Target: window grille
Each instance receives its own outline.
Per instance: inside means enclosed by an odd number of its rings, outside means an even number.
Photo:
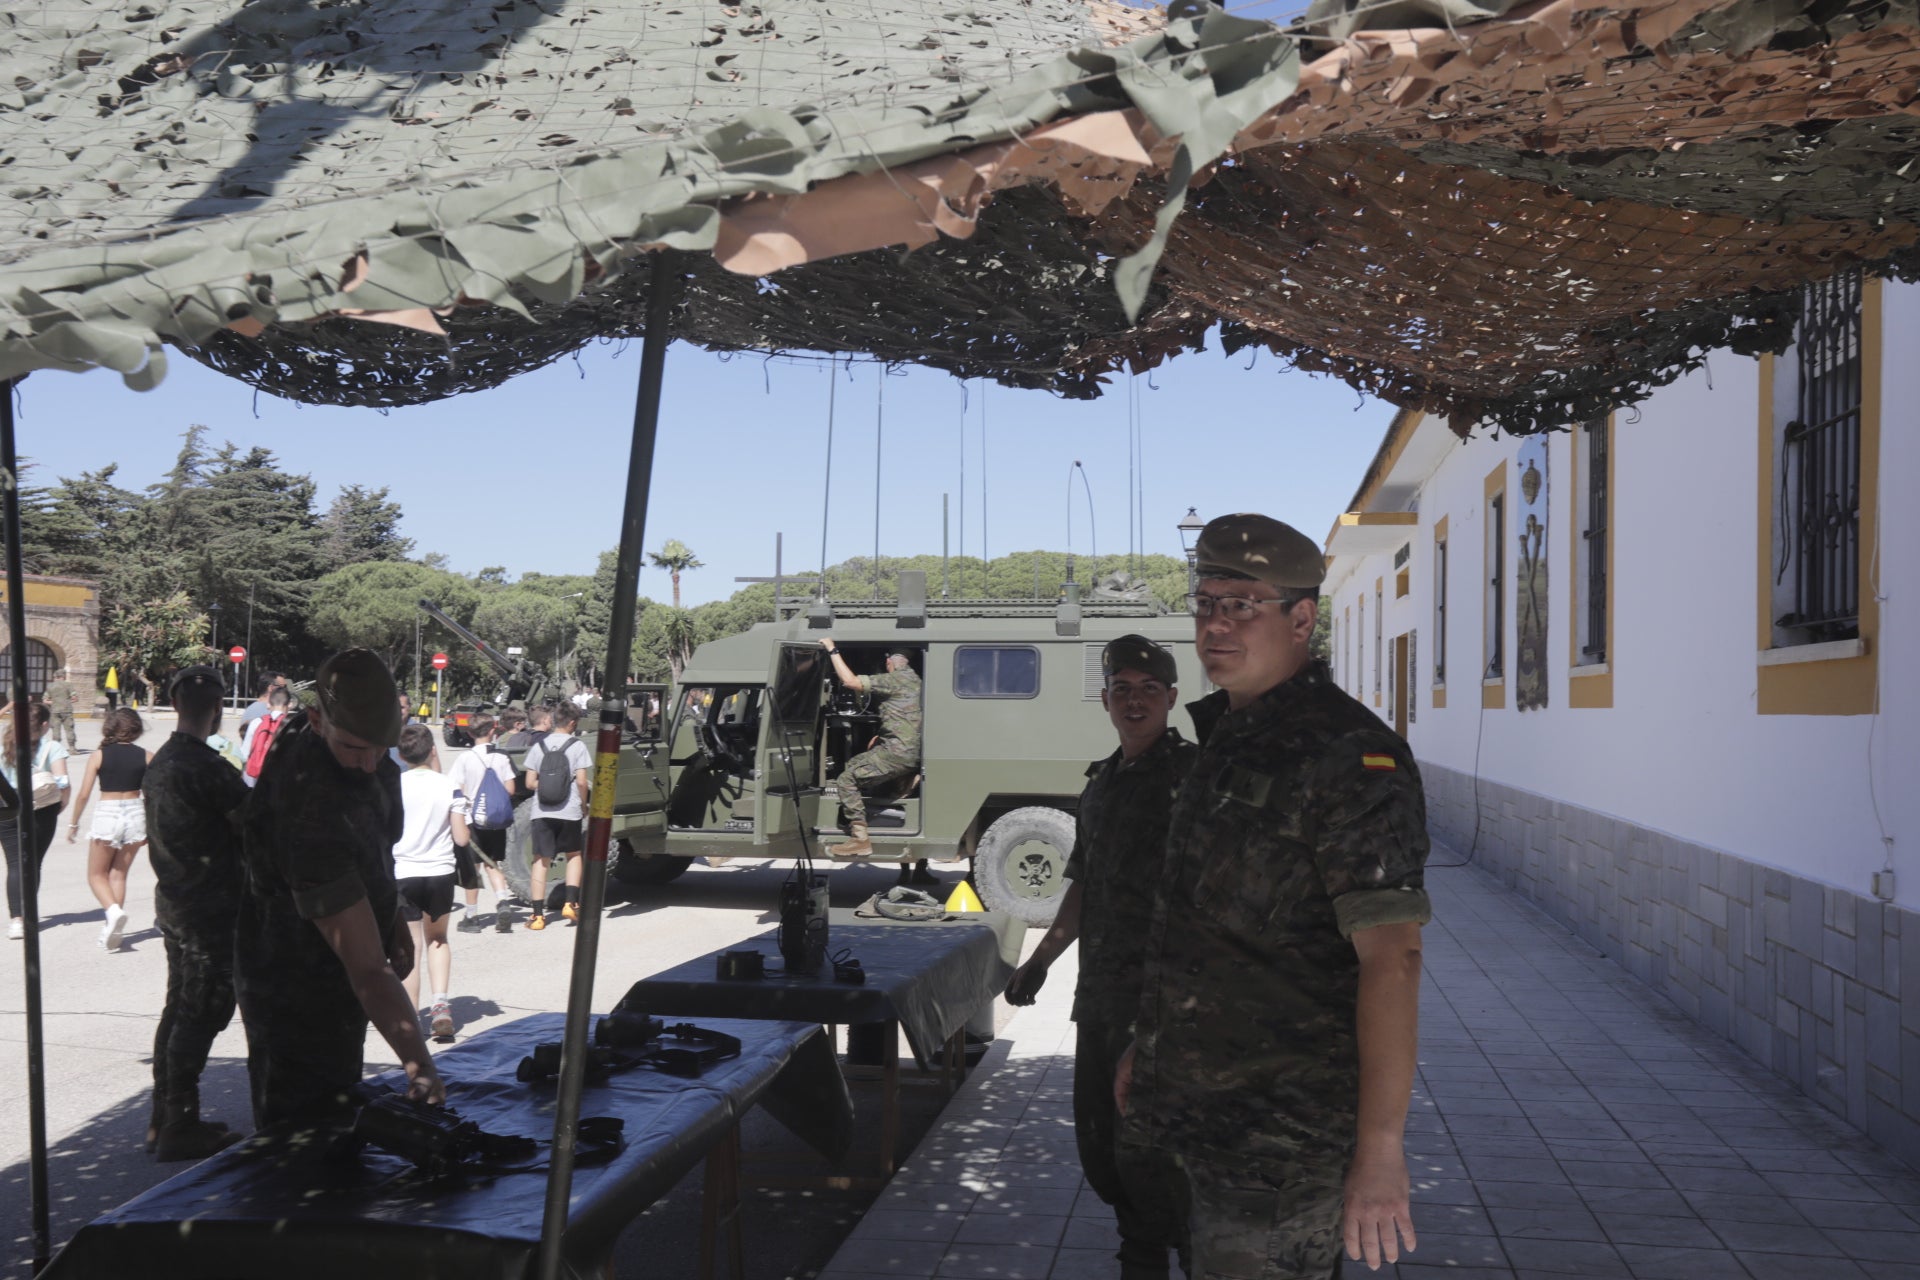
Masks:
[[[1384,597],[1383,585],[1376,581],[1374,644],[1374,673],[1373,690],[1377,699],[1382,692],[1383,682],[1383,669],[1385,665],[1383,643]]]
[[[1448,541],[1440,538],[1435,545],[1435,621],[1433,684],[1440,686],[1445,685],[1448,552]]]
[[[1781,463],[1780,517],[1784,526],[1778,580],[1792,579],[1792,608],[1777,625],[1803,632],[1809,641],[1849,639],[1858,635],[1860,444],[1862,392],[1862,282],[1859,272],[1848,272],[1803,288],[1801,317],[1795,336],[1798,371],[1797,415],[1785,428]]]
[[[53,681],[58,661],[52,649],[39,640],[29,637],[26,646],[27,686],[30,697],[43,695],[48,685]],[[7,671],[10,684],[11,662],[10,646],[0,649],[0,671]]]
[[[1607,556],[1610,509],[1608,452],[1610,448],[1608,421],[1599,419],[1587,424],[1584,433],[1587,446],[1587,526],[1583,532],[1587,561],[1586,640],[1582,647],[1583,656],[1591,663],[1607,662],[1607,577],[1609,570]]]
[[[1504,611],[1505,527],[1504,492],[1488,498],[1488,524],[1490,575],[1488,582],[1488,596],[1485,679],[1501,679],[1504,674]]]

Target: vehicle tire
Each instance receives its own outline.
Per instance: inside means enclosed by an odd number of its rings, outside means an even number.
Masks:
[[[665,885],[677,879],[692,865],[693,858],[658,854],[642,857],[635,853],[626,839],[617,841],[617,861],[612,860],[614,851],[610,850],[609,874],[625,886],[638,887]]]
[[[1074,841],[1075,827],[1072,816],[1053,808],[1027,807],[1008,812],[992,824],[981,839],[973,863],[973,881],[984,905],[990,910],[1011,914],[1031,927],[1045,927],[1052,922],[1068,883],[1064,871]]]
[[[470,734],[451,723],[443,725],[443,739],[446,745],[457,748],[469,748],[473,746],[473,740]]]

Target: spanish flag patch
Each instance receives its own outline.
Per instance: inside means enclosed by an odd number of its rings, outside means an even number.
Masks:
[[[1398,770],[1393,756],[1387,754],[1367,753],[1362,756],[1362,765],[1366,770],[1373,771],[1393,772]]]

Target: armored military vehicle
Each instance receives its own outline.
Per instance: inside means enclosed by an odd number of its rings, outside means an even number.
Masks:
[[[825,863],[844,834],[832,784],[850,758],[867,747],[878,729],[878,710],[866,696],[838,685],[820,639],[829,635],[856,674],[879,673],[889,652],[904,651],[922,680],[924,737],[921,769],[891,790],[866,797],[873,861],[970,860],[974,884],[986,905],[1037,925],[1050,922],[1065,887],[1064,868],[1074,837],[1073,815],[1089,763],[1114,751],[1116,736],[1100,704],[1102,648],[1108,640],[1132,631],[1164,643],[1177,655],[1183,703],[1205,692],[1189,617],[1163,613],[1144,590],[1098,590],[1084,599],[1072,585],[1060,602],[927,599],[924,575],[908,573],[898,602],[833,600],[700,646],[682,673],[667,723],[665,839],[629,839],[616,872],[621,880],[662,882],[678,875],[694,857],[798,857],[806,850]],[[1172,721],[1191,738],[1192,725],[1181,707]]]

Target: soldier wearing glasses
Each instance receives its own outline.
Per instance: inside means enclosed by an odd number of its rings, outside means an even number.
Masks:
[[[1422,925],[1431,915],[1422,875],[1428,847],[1420,777],[1405,743],[1333,682],[1325,664],[1309,655],[1325,561],[1311,539],[1268,517],[1242,514],[1210,521],[1197,542],[1198,589],[1191,599],[1199,658],[1218,691],[1190,707],[1201,742],[1199,757],[1173,805],[1159,906],[1148,940],[1136,1042],[1121,1060],[1114,1087],[1131,1138],[1180,1155],[1189,1181],[1192,1276],[1257,1280],[1328,1280],[1338,1274],[1340,1250],[1375,1267],[1414,1247],[1403,1136],[1414,1068]]]

